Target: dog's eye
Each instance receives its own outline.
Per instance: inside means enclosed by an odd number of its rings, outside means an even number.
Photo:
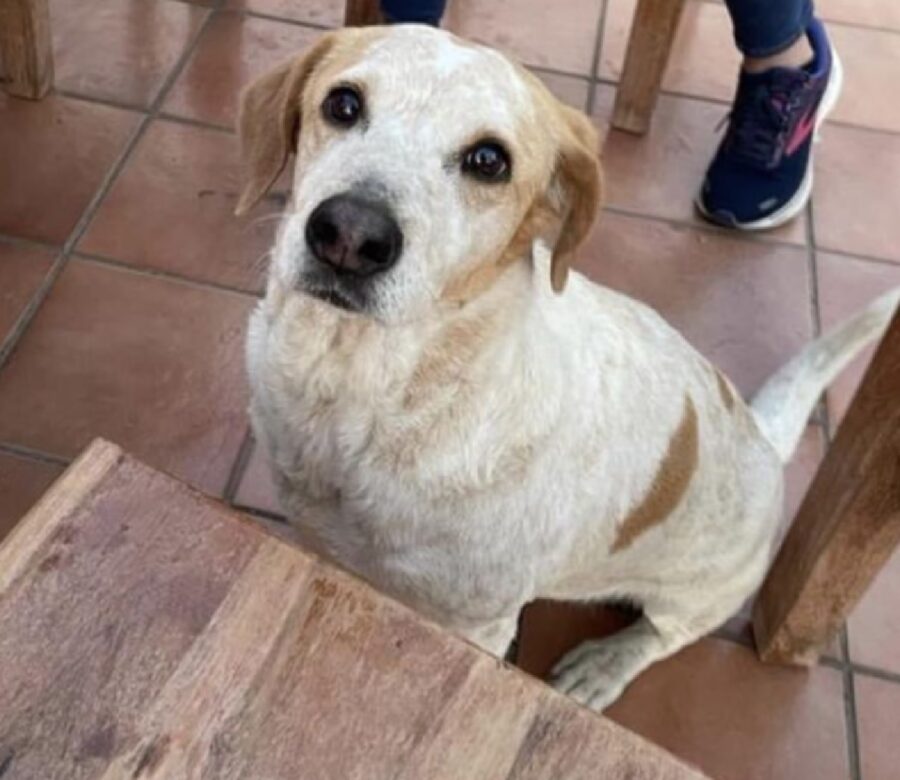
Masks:
[[[351,87],[339,87],[332,90],[326,97],[322,107],[325,118],[333,124],[343,127],[350,127],[357,123],[363,112],[363,99],[359,92]]]
[[[463,172],[488,183],[507,181],[510,175],[510,158],[503,146],[496,142],[490,141],[476,144],[470,148],[463,154],[462,167]]]

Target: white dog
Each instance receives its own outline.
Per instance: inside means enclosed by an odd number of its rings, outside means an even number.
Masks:
[[[885,299],[828,339],[811,347],[769,383],[749,409],[724,377],[649,308],[567,271],[569,260],[592,226],[602,192],[595,131],[585,116],[559,103],[534,76],[495,52],[426,27],[347,29],[326,35],[310,52],[256,81],[243,95],[240,129],[249,175],[238,211],[250,208],[275,181],[292,152],[297,156],[292,197],[277,237],[266,298],[252,317],[248,347],[254,429],[269,451],[284,505],[306,544],[494,653],[503,654],[514,636],[520,608],[537,597],[585,600],[626,598],[644,609],[640,621],[614,637],[586,643],[564,658],[556,670],[556,686],[598,710],[610,703],[639,671],[720,625],[742,605],[764,577],[782,505],[782,471],[826,382],[863,346],[883,329],[897,298]]]

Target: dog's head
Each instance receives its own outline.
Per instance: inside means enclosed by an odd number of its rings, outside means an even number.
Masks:
[[[598,207],[601,186],[596,133],[585,116],[557,101],[539,80],[495,51],[458,40],[448,33],[414,25],[389,28],[345,29],[325,35],[309,52],[252,83],[242,96],[239,128],[248,176],[237,213],[245,212],[271,188],[292,153],[296,155],[293,194],[274,252],[273,271],[288,285],[344,308],[394,323],[416,317],[439,301],[467,301],[489,288],[511,262],[529,255],[530,242],[542,235],[553,248],[552,287],[562,291],[572,255],[588,233]]]

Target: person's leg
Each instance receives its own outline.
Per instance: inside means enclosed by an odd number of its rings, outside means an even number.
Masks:
[[[702,215],[719,225],[748,230],[764,230],[779,226],[803,211],[812,190],[812,148],[815,132],[836,101],[841,86],[841,68],[829,42],[824,26],[814,18],[812,0],[725,0],[733,21],[736,43],[744,57],[726,135],[714,157],[696,201]]]
[[[420,23],[438,26],[445,10],[447,0],[381,0],[381,6],[387,22],[392,23]]]
[[[805,51],[805,60],[780,63],[791,67],[800,67],[813,57],[805,33],[813,19],[813,0],[724,0],[732,20],[736,45],[748,60],[762,61],[798,49]]]

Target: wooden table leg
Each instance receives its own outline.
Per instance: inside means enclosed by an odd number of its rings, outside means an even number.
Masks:
[[[814,663],[900,542],[900,313],[896,313],[891,324],[763,586],[754,611],[754,625],[758,652],[764,661],[804,665]]]
[[[0,56],[5,87],[13,95],[37,100],[44,96],[52,86],[53,74],[52,40],[47,0],[0,0]]]
[[[623,71],[617,93],[612,125],[616,128],[638,134],[643,134],[648,130],[685,0],[639,0],[634,19]]]
[[[345,26],[360,26],[376,25],[384,23],[379,0],[347,0],[345,8],[345,17],[344,22]]]

